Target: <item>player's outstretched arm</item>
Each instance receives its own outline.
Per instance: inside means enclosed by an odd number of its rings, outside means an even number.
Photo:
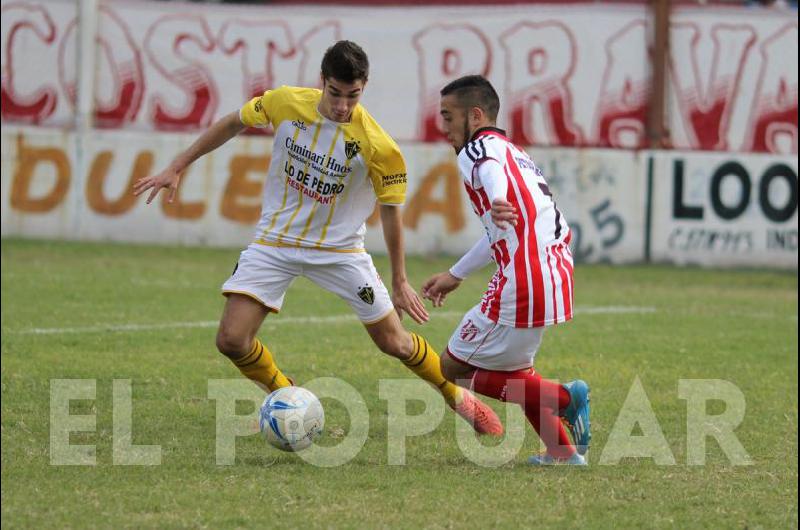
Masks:
[[[157,174],[140,179],[134,184],[134,194],[137,196],[152,189],[145,203],[150,204],[160,190],[164,188],[169,190],[168,202],[173,202],[179,185],[182,173],[191,163],[220,146],[235,136],[245,128],[240,119],[237,111],[223,117],[212,125],[187,149],[176,157],[165,170]]]
[[[388,205],[380,204],[380,211],[385,241],[392,268],[392,301],[401,319],[403,311],[407,313],[417,322],[421,324],[428,321],[429,315],[421,299],[414,289],[407,280],[405,265],[404,245],[401,209],[398,205]]]
[[[449,293],[459,287],[463,279],[489,262],[491,258],[491,248],[487,237],[481,237],[459,260],[449,271],[436,274],[427,280],[423,285],[422,291],[423,297],[432,301],[434,307],[441,307]]]

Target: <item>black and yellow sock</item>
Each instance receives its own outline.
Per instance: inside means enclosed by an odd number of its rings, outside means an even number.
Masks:
[[[254,339],[253,345],[251,351],[243,357],[233,361],[241,373],[261,386],[271,392],[279,388],[293,385],[277,366],[269,350],[258,339]]]
[[[452,405],[457,404],[461,399],[461,388],[446,380],[442,374],[440,366],[440,357],[424,338],[411,332],[414,348],[411,358],[402,362],[419,377],[435,386],[441,393],[447,402]]]

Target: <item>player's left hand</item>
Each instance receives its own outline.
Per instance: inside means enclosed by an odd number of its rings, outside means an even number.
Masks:
[[[506,229],[510,225],[515,227],[518,221],[518,217],[516,209],[511,203],[501,198],[497,198],[492,202],[491,211],[491,218],[495,225],[502,229]]]
[[[402,320],[403,312],[408,313],[411,318],[417,323],[422,324],[429,320],[429,315],[422,301],[416,292],[406,280],[393,285],[392,294],[392,301],[399,316]]]
[[[431,277],[423,284],[422,291],[423,297],[432,301],[434,307],[442,307],[447,295],[460,286],[462,280],[454,276],[449,271],[436,274]]]

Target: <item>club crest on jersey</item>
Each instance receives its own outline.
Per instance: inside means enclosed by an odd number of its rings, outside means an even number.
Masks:
[[[349,160],[356,156],[360,151],[360,147],[358,141],[352,140],[354,141],[345,141],[345,153],[348,160]]]
[[[370,286],[361,287],[357,293],[360,299],[371,306],[374,303],[375,297],[373,288]]]
[[[470,342],[475,339],[478,333],[478,329],[470,319],[463,325],[460,331],[460,336],[462,340],[466,342]]]

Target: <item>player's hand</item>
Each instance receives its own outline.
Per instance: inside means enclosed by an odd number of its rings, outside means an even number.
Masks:
[[[181,173],[176,171],[172,168],[168,168],[160,173],[137,180],[133,189],[134,195],[138,196],[148,190],[152,189],[145,203],[149,205],[161,189],[165,188],[169,190],[168,202],[172,203],[176,196],[181,177]]]
[[[491,218],[495,225],[502,229],[508,228],[508,225],[516,226],[518,221],[518,217],[516,209],[510,202],[500,198],[496,198],[492,203],[491,208]]]
[[[416,323],[423,324],[429,320],[429,315],[422,301],[416,292],[406,280],[393,285],[392,301],[399,316],[402,320],[403,312],[407,312]]]
[[[435,275],[430,278],[423,284],[422,291],[423,297],[431,301],[434,307],[442,307],[447,295],[460,286],[462,280],[454,276],[449,272],[443,272]]]

